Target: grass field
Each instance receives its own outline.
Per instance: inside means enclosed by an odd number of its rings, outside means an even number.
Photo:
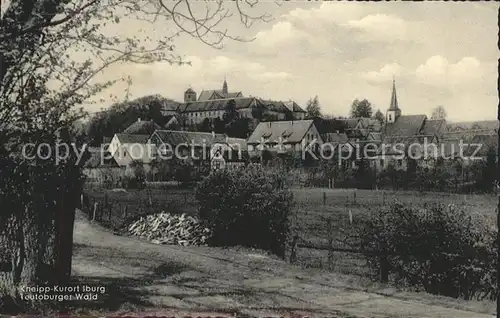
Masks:
[[[414,206],[421,206],[438,203],[447,204],[455,204],[466,207],[471,213],[489,216],[493,223],[496,218],[495,214],[496,200],[495,195],[461,195],[445,193],[423,193],[419,192],[329,189],[309,188],[311,189],[293,189],[295,204],[291,219],[294,230],[296,230],[301,240],[317,245],[326,245],[328,236],[327,225],[327,218],[331,219],[335,247],[347,247],[343,242],[346,232],[350,230],[349,211],[351,211],[353,223],[367,215],[371,209],[377,209],[396,200]],[[193,190],[189,189],[170,188],[162,189],[130,190],[126,192],[106,190],[87,190],[86,194],[91,200],[98,200],[102,205],[105,195],[112,206],[111,217],[109,221],[105,211],[103,218],[103,224],[116,229],[121,227],[130,220],[144,214],[155,213],[163,211],[173,213],[184,213],[196,216],[197,208]],[[354,253],[334,252],[334,264],[327,265],[327,252],[315,249],[299,248],[297,252],[298,263],[305,267],[324,268],[328,266],[331,270],[345,274],[366,275],[367,269],[361,256]],[[127,214],[124,215],[124,206],[127,206]]]

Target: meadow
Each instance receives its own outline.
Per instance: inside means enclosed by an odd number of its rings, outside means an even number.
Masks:
[[[416,207],[421,207],[438,203],[443,204],[456,204],[468,209],[472,215],[481,215],[489,217],[493,225],[496,219],[495,209],[497,203],[495,195],[471,195],[406,191],[390,191],[339,189],[303,188],[292,190],[294,194],[294,207],[290,218],[293,232],[297,234],[299,238],[298,243],[308,246],[327,246],[329,236],[333,241],[333,247],[338,249],[349,248],[344,241],[355,223],[369,215],[370,211],[398,201]],[[87,189],[85,193],[91,203],[97,201],[102,208],[105,200],[109,203],[110,209],[102,209],[101,223],[115,230],[120,230],[131,221],[141,215],[156,213],[163,211],[175,214],[185,213],[189,215],[197,215],[197,206],[193,189],[183,189],[176,187],[169,187],[164,189],[154,188],[149,188],[141,190],[124,190],[118,191],[99,189]],[[297,264],[310,268],[322,268],[345,274],[365,276],[368,274],[363,258],[359,254],[342,251],[333,251],[333,262],[328,262],[328,251],[320,249],[305,247],[298,247],[297,252]],[[328,221],[331,225],[329,231]]]

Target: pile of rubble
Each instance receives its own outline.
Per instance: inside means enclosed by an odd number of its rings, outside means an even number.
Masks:
[[[210,235],[210,229],[204,228],[196,218],[184,214],[180,215],[174,215],[163,212],[156,214],[143,217],[132,223],[128,228],[128,232],[136,236],[149,240],[155,244],[159,244],[180,245],[184,246],[193,245],[205,245]]]

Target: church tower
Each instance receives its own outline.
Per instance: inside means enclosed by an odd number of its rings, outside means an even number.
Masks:
[[[184,93],[184,102],[186,103],[191,102],[195,102],[197,98],[196,93],[192,88],[188,88]]]
[[[393,83],[391,99],[390,106],[386,114],[386,122],[389,123],[394,123],[401,114],[401,111],[398,104],[396,92],[395,81],[393,77]]]
[[[223,93],[224,97],[227,97],[228,93],[228,87],[227,82],[225,77],[223,84],[222,91],[222,95]]]

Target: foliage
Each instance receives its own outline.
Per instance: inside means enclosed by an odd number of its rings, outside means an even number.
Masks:
[[[494,245],[494,234],[486,225],[485,220],[477,215],[473,217],[470,212],[453,205],[435,205],[422,209],[412,208],[396,202],[389,207],[375,211],[365,220],[360,221],[357,231],[360,246],[368,260],[371,267],[375,271],[379,270],[380,260],[386,258],[390,269],[399,283],[423,288],[430,293],[454,297],[474,298],[495,297],[496,255]]]
[[[15,235],[2,240],[2,249],[6,243],[11,245],[13,270],[9,274],[13,278],[8,282],[2,281],[2,297],[5,291],[14,297],[18,286],[36,285],[41,279],[41,255],[55,251],[52,263],[56,269],[52,278],[62,284],[68,281],[71,267],[72,234],[76,197],[80,195],[81,170],[72,156],[63,164],[48,160],[41,162],[24,158],[21,154],[22,145],[28,142],[38,143],[51,140],[60,129],[69,129],[76,120],[84,116],[82,109],[75,109],[85,103],[107,102],[103,99],[91,100],[121,79],[100,80],[95,76],[111,65],[117,63],[130,63],[141,64],[157,62],[184,63],[174,51],[173,39],[181,34],[189,35],[209,46],[222,47],[225,39],[245,41],[220,26],[221,22],[232,14],[221,0],[206,5],[206,13],[191,9],[191,1],[187,0],[171,3],[155,0],[138,1],[120,0],[99,1],[95,0],[9,0],[2,9],[1,18],[0,50],[2,65],[0,72],[0,177],[0,198],[7,222],[0,222],[2,232],[13,230]],[[173,32],[156,33],[155,37],[127,36],[116,25],[122,22],[135,22],[145,25],[152,22],[173,26],[164,28]],[[256,20],[268,20],[268,15],[252,15],[253,3],[232,3],[242,23],[248,27]],[[46,225],[52,222],[54,231],[47,230]],[[68,143],[73,142],[67,136],[61,139]]]
[[[0,277],[0,297],[7,295],[15,299],[19,294],[18,286],[25,286],[31,284],[52,284],[63,283],[69,279],[72,250],[73,230],[72,226],[84,179],[73,152],[62,152],[61,156],[69,155],[66,159],[56,162],[54,157],[44,160],[39,158],[29,159],[34,153],[28,150],[27,156],[16,156],[19,152],[7,152],[5,148],[0,147],[0,204],[2,211],[0,218],[0,238],[1,248],[0,263],[12,263],[12,270]],[[62,133],[57,137],[44,131],[39,131],[33,136],[23,135],[25,142],[44,142],[53,146],[57,142],[70,142],[69,135]],[[49,151],[56,151],[54,146]]]
[[[355,118],[362,117],[367,118],[371,118],[373,113],[372,105],[371,104],[368,100],[364,99],[360,101],[356,98],[351,105],[350,116]]]
[[[432,111],[431,119],[446,119],[447,117],[447,113],[443,106],[436,106]]]
[[[143,164],[139,161],[133,160],[127,167],[125,173],[125,182],[128,189],[142,189],[145,187],[146,175],[145,170]]]
[[[165,119],[161,111],[164,103],[171,102],[173,100],[166,99],[158,95],[151,95],[142,97],[131,101],[127,101],[114,104],[107,110],[96,115],[91,118],[88,124],[87,133],[89,140],[96,144],[101,144],[104,137],[112,137],[116,133],[122,132],[128,127],[139,119],[146,121],[152,121],[162,127],[166,124]]]
[[[199,210],[200,216],[207,224],[213,234],[210,244],[217,246],[232,246],[239,245],[267,250],[283,258],[285,251],[285,243],[289,228],[288,219],[293,199],[292,194],[286,186],[286,179],[284,174],[276,170],[266,169],[259,166],[250,166],[237,170],[224,169],[215,171],[197,185],[196,196],[199,203]]]
[[[313,98],[308,100],[306,105],[307,117],[309,118],[313,118],[322,117],[321,106],[319,102],[318,96],[316,96]]]

